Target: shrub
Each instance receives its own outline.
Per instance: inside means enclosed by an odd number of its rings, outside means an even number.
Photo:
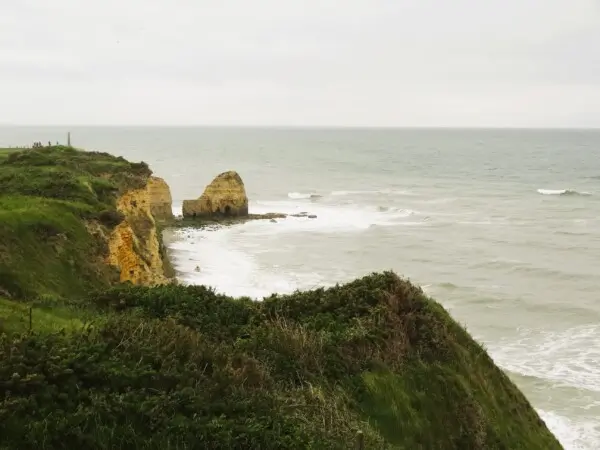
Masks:
[[[113,228],[120,224],[125,218],[124,214],[116,210],[102,210],[98,215],[98,220],[104,225],[110,228]]]

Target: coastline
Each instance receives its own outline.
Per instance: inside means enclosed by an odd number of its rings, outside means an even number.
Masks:
[[[367,199],[363,192],[345,191],[341,197],[339,190],[312,203],[312,197],[288,194],[287,206],[294,211],[305,209],[309,201],[319,210],[318,220],[309,219],[307,215],[276,221],[252,220],[242,224],[232,222],[222,227],[215,223],[189,231],[203,237],[201,255],[207,262],[208,267],[200,266],[199,276],[218,275],[224,283],[239,288],[239,293],[228,292],[235,297],[250,295],[259,299],[274,292],[288,292],[297,289],[309,295],[312,287],[325,286],[334,281],[344,282],[359,278],[371,269],[379,271],[383,268],[378,258],[389,253],[373,247],[363,247],[363,243],[377,238],[384,246],[389,244],[389,238],[398,238],[408,231],[403,222],[390,220],[396,214],[401,213],[402,218],[406,217],[406,198],[395,198],[404,208],[394,207],[386,203],[392,198],[391,192],[365,207],[346,201],[349,196],[358,195],[358,200],[364,204],[373,201],[376,196],[369,192]],[[290,274],[297,275],[307,269],[319,275],[319,279],[309,284],[306,279],[290,280]],[[455,278],[457,284],[447,283],[447,287],[460,292],[460,278]],[[367,249],[375,259],[360,258],[360,251]],[[212,267],[212,274],[208,271],[211,259],[219,259],[218,267]],[[256,202],[266,209],[274,207],[274,202]],[[402,253],[390,253],[399,267],[402,262],[398,257]],[[182,242],[168,235],[169,246]],[[408,245],[416,245],[419,239],[402,240]],[[285,286],[277,286],[282,274],[285,274]],[[129,202],[133,206],[145,200],[136,198]],[[416,208],[413,219],[417,222],[420,213]],[[280,268],[272,262],[282,257]],[[434,298],[446,299],[444,295],[433,295]],[[408,264],[407,268],[414,270],[415,264]],[[444,279],[437,277],[437,287]],[[253,292],[246,287],[259,288]],[[210,281],[198,284],[213,285]],[[428,231],[426,227],[414,231]],[[211,244],[210,252],[204,244]],[[186,232],[185,228],[179,227],[182,233]],[[170,292],[177,292],[176,287]]]
[[[242,231],[244,226],[253,224],[251,220],[234,220],[221,224],[216,221],[200,226],[171,228],[169,236],[164,241],[170,245],[169,250],[180,281],[188,285],[203,284],[215,288],[218,293],[242,297],[249,297],[255,301],[260,301],[274,293],[281,294],[289,294],[301,290],[317,288],[329,288],[339,282],[343,283],[349,280],[328,280],[321,277],[312,279],[307,283],[305,279],[296,279],[288,274],[287,281],[281,282],[283,278],[265,277],[266,284],[257,283],[259,287],[244,285],[232,287],[244,282],[240,278],[247,268],[228,264],[226,258],[244,258],[244,255],[233,253],[227,241],[230,231]],[[549,428],[567,449],[579,449],[578,441],[573,438],[573,423],[556,413],[536,406],[537,411],[546,423]],[[518,373],[513,373],[505,366],[498,366],[522,389],[524,385]],[[195,258],[204,247],[208,249],[205,257]],[[200,272],[193,271],[191,267],[200,266]],[[173,211],[176,216],[181,209],[173,207]],[[210,239],[211,235],[223,237],[220,239]],[[209,280],[217,280],[216,287]],[[282,220],[295,220],[292,216]],[[423,286],[427,293],[429,286]],[[263,223],[269,227],[271,224]]]
[[[339,425],[323,431],[321,426],[296,428],[296,443],[335,431],[345,432],[344,442],[363,413],[369,414],[367,431],[372,442],[415,444],[427,433],[429,445],[450,440],[471,447],[501,441],[514,449],[516,441],[552,449],[559,445],[518,388],[504,374],[466,330],[438,303],[406,278],[358,256],[364,239],[383,235],[397,236],[398,227],[411,213],[405,209],[378,204],[358,207],[335,194],[323,196],[288,194],[287,210],[278,209],[276,202],[256,202],[290,215],[277,219],[268,211],[219,226],[219,220],[191,228],[163,231],[172,218],[170,189],[162,179],[155,179],[149,188],[152,172],[145,163],[135,163],[104,153],[84,152],[66,148],[49,148],[12,155],[5,164],[18,175],[39,167],[45,176],[43,182],[54,188],[54,171],[62,171],[71,189],[44,190],[47,200],[23,180],[19,183],[5,179],[17,195],[3,197],[18,207],[21,193],[29,194],[28,201],[59,206],[86,214],[69,216],[70,223],[82,233],[63,232],[65,223],[48,225],[47,217],[33,207],[15,219],[29,223],[34,216],[30,253],[69,264],[68,274],[101,282],[66,258],[74,253],[63,251],[69,243],[83,254],[88,249],[102,257],[107,244],[110,258],[99,259],[96,270],[112,270],[119,278],[89,291],[82,287],[87,299],[72,315],[96,314],[93,339],[86,351],[99,366],[89,363],[79,366],[76,373],[68,372],[72,384],[88,379],[87,371],[103,370],[110,361],[95,356],[101,345],[133,340],[135,348],[118,346],[119,366],[128,373],[130,349],[151,361],[163,351],[184,351],[195,378],[198,365],[208,354],[195,344],[210,341],[214,351],[225,356],[204,379],[206,387],[231,374],[231,388],[245,396],[248,407],[255,408],[254,390],[234,388],[246,378],[236,376],[240,349],[257,370],[261,398],[271,399],[263,405],[266,416],[286,420],[295,428],[293,417],[301,411],[294,407],[289,415],[279,416],[278,398],[297,404],[297,396],[308,394],[307,386],[319,386],[331,403],[342,402],[346,411]],[[176,249],[184,232],[202,238],[202,250],[197,254],[207,263],[194,266],[194,274],[220,277],[222,284],[240,291],[217,294],[219,283],[201,282],[202,286],[182,286],[151,275],[168,269],[165,247]],[[223,188],[222,197],[201,198],[189,202],[188,217],[229,213],[229,188]],[[153,397],[157,391],[176,399],[183,393],[170,392],[170,381],[147,392],[144,373],[153,372],[161,381],[169,367],[150,365],[129,381],[139,384],[139,398]],[[74,328],[55,338],[61,341],[47,353],[69,349],[58,357],[69,368],[69,356],[89,330]],[[19,271],[21,285],[8,285],[10,297],[19,295],[18,287],[42,294],[52,285],[31,275],[39,266]],[[54,410],[53,402],[47,402],[42,410],[23,410],[11,423],[28,424],[29,434],[38,435],[37,420]],[[417,401],[420,419],[398,434],[396,412],[387,422],[379,415],[382,410],[411,412]],[[16,383],[27,383],[38,358],[48,358],[45,350],[31,361],[31,369],[8,368]],[[427,375],[435,374],[434,395],[418,398]],[[30,311],[29,334],[21,335],[28,343],[49,339],[33,330]],[[493,386],[487,393],[480,389],[482,379],[470,369],[476,365]],[[139,422],[133,432],[138,440],[147,435],[146,422]],[[476,415],[456,416],[455,404],[472,409]],[[270,441],[259,426],[253,433],[254,442]],[[118,399],[119,389],[102,391],[109,401]],[[247,197],[238,196],[240,212],[247,214]],[[272,263],[281,256],[294,258],[292,265]],[[187,392],[196,403],[206,390]],[[305,276],[319,275],[314,284],[298,277],[304,271]],[[186,365],[177,364],[178,376],[187,377]],[[160,339],[149,339],[136,332],[141,328]],[[335,251],[349,257],[335,265]],[[427,332],[414,332],[416,323],[426,324]],[[248,415],[232,416],[232,427]],[[23,432],[10,434],[12,443],[23,437]],[[329,388],[344,385],[344,396]],[[364,266],[348,272],[349,265],[361,262]],[[240,400],[234,395],[224,399],[234,405]],[[75,402],[67,410],[76,421]],[[18,247],[26,242],[11,238],[10,244]],[[307,199],[318,214],[308,214]],[[271,248],[262,252],[257,238]],[[60,298],[68,302],[72,294],[65,291]],[[115,410],[116,414],[128,415],[129,408]],[[37,380],[50,388],[53,379]],[[336,279],[341,284],[322,289]],[[490,402],[501,406],[500,410],[490,409]],[[103,389],[95,381],[89,389]],[[516,409],[522,413],[517,419],[511,412]],[[15,316],[12,325],[23,326]],[[219,408],[210,398],[207,406]],[[76,203],[82,196],[88,204]],[[99,405],[90,405],[100,415]],[[116,171],[106,173],[107,164]],[[167,258],[177,263],[178,255]],[[381,396],[382,389],[393,395]],[[107,415],[107,424],[116,419]],[[168,348],[159,342],[169,340]],[[55,195],[68,200],[53,200]]]

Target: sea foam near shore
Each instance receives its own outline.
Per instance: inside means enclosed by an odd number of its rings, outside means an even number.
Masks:
[[[261,255],[292,254],[305,233],[329,235],[345,234],[359,236],[372,227],[387,227],[412,225],[428,226],[427,216],[415,210],[393,207],[369,206],[351,203],[334,205],[322,203],[321,196],[297,193],[284,200],[251,202],[251,212],[258,214],[273,212],[296,214],[303,212],[314,214],[318,218],[290,217],[274,221],[262,220],[216,229],[181,229],[173,231],[174,237],[168,246],[180,280],[187,284],[202,284],[214,287],[219,292],[235,296],[246,296],[259,300],[273,293],[292,293],[293,291],[331,285],[346,280],[341,270],[339,279],[332,279],[299,263],[296,267],[274,263],[266,265]],[[503,368],[521,377],[532,377],[550,385],[570,384],[581,389],[600,389],[600,378],[590,363],[600,348],[589,343],[589,332],[595,332],[600,343],[600,330],[584,328],[575,334],[566,332],[549,335],[522,330],[518,338],[485,343],[491,355]],[[600,440],[600,430],[592,417],[573,421],[559,411],[540,410],[540,415],[568,450],[591,450],[590,439]],[[272,238],[283,234],[289,235],[289,242],[275,247],[269,245]],[[343,197],[351,193],[341,192],[331,196]],[[577,352],[582,344],[587,348],[588,352]],[[174,214],[180,214],[180,208],[174,208]]]

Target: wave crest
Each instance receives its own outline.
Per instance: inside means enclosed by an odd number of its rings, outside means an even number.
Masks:
[[[333,196],[342,196],[365,195],[375,195],[379,194],[394,195],[412,195],[412,193],[408,191],[391,189],[387,189],[373,190],[342,190],[332,191],[331,194]]]
[[[590,196],[591,193],[583,191],[582,192],[570,189],[537,189],[537,193],[544,195],[548,195],[571,196]]]
[[[313,199],[320,198],[323,196],[322,195],[311,193],[291,192],[287,194],[288,198],[296,200],[303,199]]]

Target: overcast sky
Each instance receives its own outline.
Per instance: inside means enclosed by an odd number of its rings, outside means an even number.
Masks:
[[[19,124],[307,125],[368,126],[555,126],[600,127],[600,0],[512,0],[494,1],[468,0],[302,0],[0,0],[0,123]]]

